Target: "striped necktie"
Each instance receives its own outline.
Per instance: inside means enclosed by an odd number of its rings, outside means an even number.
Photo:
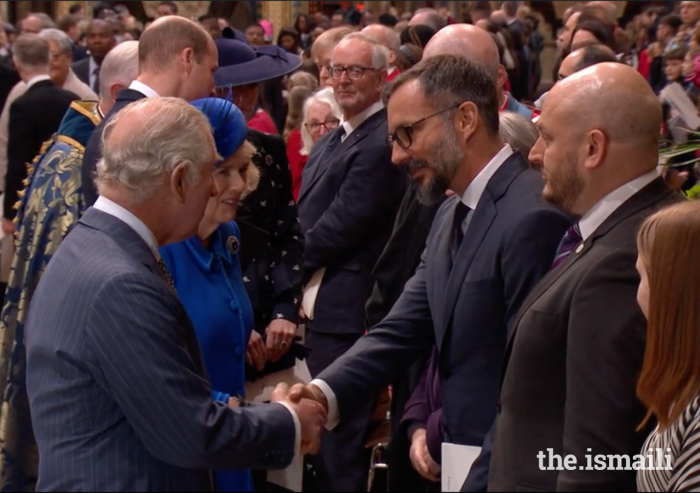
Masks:
[[[579,230],[578,224],[577,223],[569,227],[561,241],[556,254],[554,261],[552,265],[552,269],[558,267],[569,255],[578,244],[583,240]]]

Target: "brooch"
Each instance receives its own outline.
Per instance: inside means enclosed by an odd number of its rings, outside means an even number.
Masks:
[[[238,239],[234,236],[230,236],[227,240],[227,247],[232,255],[236,255],[238,252],[240,247]]]

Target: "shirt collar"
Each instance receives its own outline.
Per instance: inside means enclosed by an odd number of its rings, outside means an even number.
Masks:
[[[37,83],[44,81],[51,80],[49,75],[45,74],[41,75],[38,75],[28,80],[26,84],[26,90],[27,90],[31,87]]]
[[[129,86],[129,90],[130,89],[137,91],[141,93],[147,97],[160,97],[160,95],[154,90],[145,84],[137,80],[133,80]]]
[[[160,259],[160,255],[158,251],[158,244],[155,236],[149,228],[136,216],[125,208],[111,200],[103,196],[99,196],[93,207],[118,219],[125,223],[130,227],[144,240],[151,250],[156,259]]]
[[[579,220],[578,224],[582,239],[586,240],[625,202],[659,176],[657,171],[654,170],[620,187],[609,194],[596,204]]]
[[[90,75],[94,74],[95,70],[99,68],[101,68],[92,56],[89,59],[89,73]]]
[[[396,66],[393,66],[389,67],[387,72],[387,76],[391,76],[397,69],[397,67]]]
[[[345,131],[345,135],[348,136],[370,117],[375,114],[384,109],[384,105],[381,100],[376,102],[360,113],[343,122],[342,125]]]
[[[493,176],[501,166],[514,152],[510,145],[506,144],[479,173],[472,181],[462,197],[462,202],[472,210],[475,210],[489,182]]]

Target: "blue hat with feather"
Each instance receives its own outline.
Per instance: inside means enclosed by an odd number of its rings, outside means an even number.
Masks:
[[[239,149],[246,139],[248,129],[245,117],[238,107],[226,100],[218,98],[209,97],[193,101],[191,104],[202,112],[208,118],[212,128],[217,151],[223,158],[222,162],[229,158]]]

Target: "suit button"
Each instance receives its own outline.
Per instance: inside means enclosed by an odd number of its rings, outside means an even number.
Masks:
[[[229,307],[230,305],[230,309],[235,312],[238,312],[238,305],[236,301],[231,301]]]
[[[235,348],[234,352],[236,355],[237,356],[241,356],[243,353],[243,349],[241,345],[237,345]]]
[[[498,401],[496,406],[497,414],[500,414],[502,409],[501,403],[502,402]]]

